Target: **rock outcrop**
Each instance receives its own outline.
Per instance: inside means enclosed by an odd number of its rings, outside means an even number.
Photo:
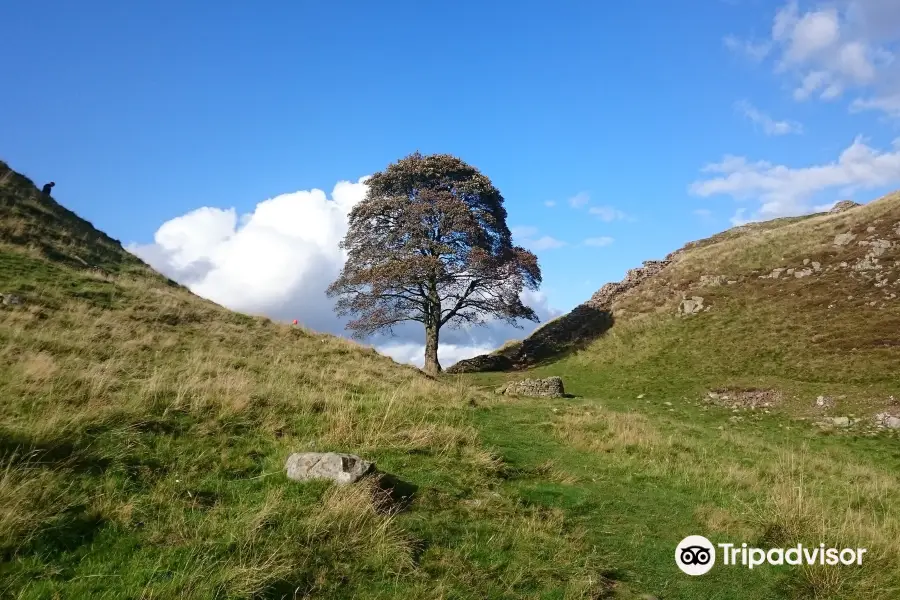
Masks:
[[[612,282],[606,284],[593,294],[586,304],[598,308],[608,309],[621,294],[639,285],[648,279],[654,276],[671,264],[672,260],[677,253],[673,253],[664,260],[655,260],[643,261],[643,266],[628,270],[624,279],[619,282]]]
[[[844,200],[836,203],[828,212],[832,214],[844,212],[861,205],[851,200]]]
[[[545,397],[556,398],[565,396],[563,382],[560,377],[554,376],[549,378],[539,379],[527,379],[509,383],[502,387],[496,390],[498,394],[537,397]]]

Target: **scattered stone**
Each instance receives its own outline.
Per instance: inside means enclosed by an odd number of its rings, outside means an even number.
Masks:
[[[713,403],[732,408],[733,411],[745,409],[770,408],[780,403],[782,399],[781,393],[777,390],[771,389],[721,389],[707,392],[708,399]]]
[[[811,259],[807,258],[803,260],[803,264],[804,266],[809,265],[811,261],[809,260]]]
[[[814,261],[811,264],[811,265],[814,271],[817,272],[821,271],[821,263]]]
[[[804,268],[806,269],[796,270],[794,273],[795,278],[801,278],[809,276],[813,274],[813,269],[809,268]]]
[[[889,240],[877,239],[872,241],[869,245],[869,250],[868,254],[874,257],[882,256],[886,251],[892,247],[892,242]]]
[[[679,308],[679,312],[683,315],[690,315],[699,313],[700,311],[704,309],[704,297],[693,296],[689,298],[685,297],[681,302]]]
[[[700,275],[700,286],[720,286],[724,284],[727,280],[726,276],[720,275]]]
[[[292,453],[287,460],[285,466],[287,477],[292,480],[299,481],[314,479],[329,479],[341,485],[353,483],[374,470],[374,463],[366,461],[355,455],[329,452],[327,453],[307,452],[305,453]]]
[[[877,268],[877,259],[873,259],[873,257],[867,255],[858,261],[852,268],[857,271],[864,271],[873,270]]]
[[[665,404],[664,405],[668,406],[672,406],[672,402],[667,401],[663,403]]]
[[[643,399],[645,396],[646,395],[642,393],[637,396],[637,399]]]
[[[866,231],[868,232],[866,233],[871,233],[875,232],[876,228],[873,226],[869,226]]]
[[[852,425],[855,421],[849,417],[845,416],[840,416],[836,417],[830,417],[824,421],[828,423],[837,427],[848,427]]]
[[[892,429],[900,429],[900,418],[886,412],[877,414],[874,417],[876,424],[881,427]]]
[[[850,232],[836,235],[833,244],[836,246],[845,246],[856,238],[855,234],[849,233]]]
[[[502,393],[506,395],[559,398],[565,396],[563,382],[561,378],[557,376],[541,379],[527,379],[515,382],[511,382],[506,385]]]
[[[825,408],[833,406],[833,400],[831,397],[823,396],[818,396],[816,400],[816,406]]]
[[[770,274],[768,277],[774,279],[778,279],[781,275],[786,269],[784,268],[775,268]]]
[[[844,212],[861,205],[851,200],[844,200],[836,203],[829,211],[830,214],[834,214]]]
[[[0,299],[3,305],[11,306],[22,305],[23,301],[21,296],[14,294],[0,294]]]
[[[788,268],[785,273],[787,275],[791,275],[794,273],[795,269],[793,268]]]

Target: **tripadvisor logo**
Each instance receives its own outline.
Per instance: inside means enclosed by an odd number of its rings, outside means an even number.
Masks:
[[[817,565],[829,566],[862,564],[863,555],[868,551],[864,548],[826,548],[824,543],[814,547],[806,547],[801,544],[788,548],[772,548],[767,550],[760,548],[750,547],[746,544],[720,543],[715,545],[703,536],[691,535],[681,541],[675,549],[675,560],[678,567],[685,573],[693,576],[702,575],[710,571],[716,563],[717,548],[722,564],[726,566],[741,566],[751,569],[764,564],[775,565]]]
[[[682,540],[678,545],[675,552],[675,557],[676,563],[681,570],[689,575],[695,576],[705,574],[714,566],[716,557],[714,546],[707,538],[697,535],[691,535]]]

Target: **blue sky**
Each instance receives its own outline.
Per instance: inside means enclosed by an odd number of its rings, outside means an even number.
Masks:
[[[840,0],[827,3],[741,0],[598,2],[388,2],[372,3],[271,2],[261,8],[239,2],[17,2],[5,7],[0,50],[6,58],[0,102],[0,157],[39,182],[56,180],[55,198],[99,227],[186,279],[186,257],[173,267],[173,242],[163,249],[154,237],[164,224],[206,206],[238,217],[202,232],[203,220],[180,221],[182,240],[196,236],[217,245],[249,221],[262,201],[303,190],[323,189],[329,202],[336,182],[356,180],[415,150],[456,154],[488,174],[506,198],[510,225],[541,257],[545,309],[568,310],[627,269],[744,220],[807,212],[847,196],[865,202],[900,185],[900,76],[900,5],[894,0]],[[192,249],[193,268],[223,260],[216,249]],[[284,298],[276,315],[303,312],[314,299]],[[208,294],[228,305],[228,295]]]

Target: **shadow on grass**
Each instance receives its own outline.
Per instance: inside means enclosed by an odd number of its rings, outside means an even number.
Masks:
[[[378,510],[383,512],[390,513],[400,512],[409,508],[418,489],[416,485],[388,473],[378,472],[374,474],[376,486],[374,501]]]
[[[95,474],[102,472],[110,466],[111,462],[108,458],[95,455],[69,441],[63,439],[57,440],[41,440],[28,437],[21,434],[0,429],[0,457],[6,462],[14,464],[47,464],[65,467],[77,472]]]

